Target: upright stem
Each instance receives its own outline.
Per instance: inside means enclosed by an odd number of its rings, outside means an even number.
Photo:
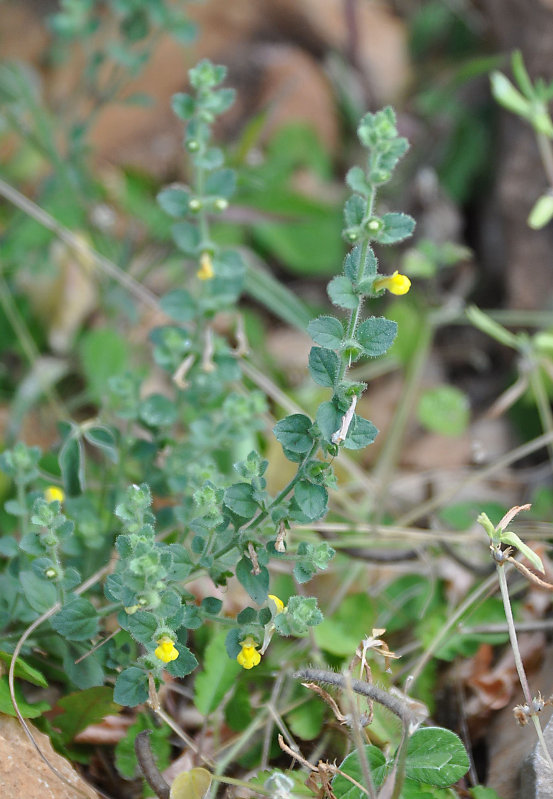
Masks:
[[[504,564],[496,562],[496,567],[498,578],[509,634],[510,642],[514,657],[516,667],[525,700],[541,746],[543,751],[544,757],[548,764],[553,775],[553,762],[545,741],[539,718],[537,712],[533,706],[533,701],[521,656],[512,612]]]

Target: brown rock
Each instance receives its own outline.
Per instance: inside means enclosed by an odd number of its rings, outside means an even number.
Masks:
[[[48,736],[29,725],[36,742],[44,756],[69,782],[73,788],[57,777],[37,753],[17,719],[0,714],[0,796],[4,799],[24,799],[22,797],[46,799],[79,799],[83,798],[98,799],[98,794],[80,777],[67,760],[54,751]]]

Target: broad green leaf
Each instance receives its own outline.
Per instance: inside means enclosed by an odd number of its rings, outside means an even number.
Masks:
[[[58,457],[58,462],[60,467],[65,493],[70,496],[81,494],[85,487],[85,482],[84,463],[85,459],[83,443],[80,436],[69,434],[62,445]]]
[[[367,594],[354,594],[345,598],[335,613],[326,617],[322,623],[315,628],[314,635],[318,646],[331,654],[352,658],[360,642],[364,637],[370,634],[375,622],[375,609]]]
[[[461,435],[467,428],[470,418],[470,406],[466,394],[456,387],[445,384],[424,391],[420,398],[417,409],[417,416],[420,423],[433,432],[452,437]]]
[[[47,702],[42,701],[32,704],[28,702],[23,695],[20,686],[16,684],[14,690],[16,701],[20,712],[24,718],[36,718],[40,716],[45,712],[52,708]],[[0,678],[0,712],[13,717],[17,715],[14,709],[9,689],[8,678],[6,674]]]
[[[301,510],[309,520],[318,520],[323,516],[327,508],[328,496],[327,490],[322,486],[311,483],[306,480],[300,480],[296,485],[294,491],[294,498]]]
[[[148,729],[152,730],[149,738],[152,754],[159,769],[164,770],[169,765],[171,749],[169,737],[172,733],[168,725],[164,724],[158,727],[153,720],[145,713],[139,712],[134,723],[128,729],[124,738],[118,742],[115,748],[115,764],[118,772],[126,779],[132,779],[140,775],[134,747],[134,742],[138,733]]]
[[[58,701],[57,706],[63,709],[63,713],[55,716],[52,725],[62,732],[63,743],[68,743],[74,739],[76,735],[90,725],[100,723],[107,715],[117,714],[120,708],[113,700],[113,690],[107,686],[98,686],[80,692],[67,695]]]
[[[114,434],[110,428],[104,425],[96,425],[93,427],[87,428],[84,432],[84,438],[93,446],[100,450],[114,463],[118,462],[119,455]]]
[[[237,483],[230,486],[225,490],[223,502],[226,507],[239,517],[246,519],[252,518],[260,507],[254,498],[254,489],[250,483]]]
[[[56,587],[52,582],[40,579],[32,570],[20,572],[19,579],[26,599],[32,609],[40,613],[43,613],[53,606],[57,600],[57,594]]]
[[[355,310],[358,306],[359,302],[359,298],[355,293],[351,281],[344,275],[337,275],[328,283],[327,292],[331,302],[339,307],[350,310]]]
[[[356,193],[364,197],[368,197],[371,192],[371,188],[367,182],[365,174],[362,168],[358,166],[354,166],[346,173],[346,184]]]
[[[336,353],[332,350],[321,347],[312,347],[309,354],[309,371],[314,381],[319,385],[330,388],[334,386],[339,374],[340,361]]]
[[[236,568],[236,577],[257,605],[261,605],[266,601],[268,593],[269,583],[269,572],[265,566],[261,566],[259,574],[252,574],[252,563],[247,557],[242,557],[238,562]]]
[[[51,625],[64,639],[74,641],[79,641],[91,639],[97,633],[98,627],[98,617],[97,612],[91,602],[83,597],[76,597],[69,600],[56,615],[54,615],[50,621]]]
[[[163,311],[172,319],[178,322],[185,322],[190,321],[196,316],[196,304],[190,293],[183,289],[177,289],[167,293],[160,298],[160,305]]]
[[[178,184],[173,184],[159,192],[157,196],[157,200],[161,208],[170,216],[176,218],[180,218],[184,216],[188,213],[188,206],[190,198],[190,193],[187,188]]]
[[[153,394],[141,401],[139,408],[139,416],[142,422],[151,427],[167,427],[173,424],[177,418],[177,412],[175,404],[168,398],[161,394]]]
[[[14,675],[34,685],[45,688],[48,686],[48,682],[41,672],[27,663],[19,656],[18,657],[14,669]],[[7,664],[8,668],[11,664],[12,659],[12,655],[6,652],[0,651],[0,660]]]
[[[501,799],[497,793],[493,789],[482,786],[476,786],[468,790],[472,798],[473,799]]]
[[[113,696],[114,701],[122,706],[134,707],[145,702],[148,698],[148,676],[146,672],[136,666],[132,666],[122,671],[117,678],[115,685]]]
[[[536,569],[545,574],[545,572],[541,558],[513,532],[507,531],[501,533],[500,538],[502,542],[515,547],[529,560]]]
[[[81,363],[88,385],[89,390],[93,398],[97,401],[101,400],[107,392],[109,378],[122,373],[128,368],[130,357],[129,342],[113,329],[105,327],[92,330],[84,333],[80,343],[79,350]]]
[[[177,247],[187,255],[196,255],[198,246],[200,243],[200,234],[197,228],[191,222],[183,221],[174,224],[171,229],[172,235]]]
[[[196,676],[194,686],[194,704],[201,713],[207,716],[218,708],[224,697],[233,685],[241,669],[240,665],[234,660],[229,659],[225,650],[226,631],[223,631],[214,636],[209,643],[205,650],[203,666],[203,670]]]
[[[344,329],[340,320],[332,316],[321,316],[310,322],[307,329],[309,334],[316,344],[331,350],[340,348],[344,334]]]
[[[413,218],[403,213],[388,213],[381,216],[382,227],[375,237],[376,241],[381,244],[394,244],[403,241],[411,235],[415,226],[415,222]]]
[[[187,772],[179,773],[171,785],[169,799],[204,799],[208,791],[212,781],[212,777],[209,771],[200,767],[196,767]]]
[[[364,354],[369,357],[375,357],[384,354],[391,346],[397,334],[397,323],[383,317],[372,317],[365,320],[358,328],[355,335],[356,339],[363,348]]]
[[[321,730],[325,713],[325,708],[324,703],[317,698],[309,701],[287,714],[286,721],[293,735],[307,741],[315,739],[319,734]]]
[[[230,699],[225,706],[225,720],[228,726],[235,732],[242,732],[249,724],[252,716],[252,712],[249,687],[243,682],[239,682],[236,687]]]
[[[306,416],[302,414],[292,414],[279,421],[274,427],[273,431],[277,439],[284,448],[292,452],[301,454],[309,452],[313,444],[313,440],[309,432],[312,426],[311,420]]]
[[[118,620],[121,627],[129,632],[136,640],[144,645],[150,644],[158,626],[157,620],[154,614],[147,611],[138,610],[135,614],[127,614],[123,609],[118,615]]]
[[[379,787],[385,779],[387,769],[386,758],[379,748],[371,744],[364,747],[369,768],[375,787]],[[344,777],[338,773],[332,780],[332,790],[338,799],[365,799],[367,794]],[[360,784],[364,785],[364,777],[357,751],[348,755],[340,765],[340,770],[354,779]]]
[[[165,665],[165,669],[168,673],[175,677],[183,678],[189,674],[197,668],[198,662],[195,656],[187,646],[179,640],[177,643],[177,647],[179,652],[179,657]]]
[[[417,730],[408,741],[406,761],[406,775],[412,779],[441,787],[446,787],[458,781],[469,769],[469,760],[464,745],[458,736],[450,730],[437,727],[428,727]]]
[[[207,177],[205,188],[207,194],[214,195],[221,197],[228,198],[232,196],[236,189],[236,172],[232,169],[227,168],[216,170]]]
[[[360,449],[373,443],[378,433],[378,430],[373,423],[355,414],[343,445],[347,449]]]
[[[366,203],[361,196],[355,194],[346,201],[344,208],[344,219],[347,227],[358,227],[363,221],[366,209]]]

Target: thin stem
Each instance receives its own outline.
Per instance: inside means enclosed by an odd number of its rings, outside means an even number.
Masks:
[[[410,673],[409,679],[411,679],[413,684],[420,675],[426,665],[444,641],[452,629],[463,616],[468,611],[472,605],[488,593],[496,584],[496,579],[495,574],[492,574],[471,593],[459,606],[456,611],[452,614],[428,647],[423,653],[415,667]]]
[[[540,132],[536,133],[538,148],[547,180],[551,189],[553,189],[553,152],[550,139]]]
[[[545,388],[539,363],[535,363],[530,373],[530,382],[539,413],[540,419],[544,432],[553,434],[553,415],[549,398]],[[553,465],[553,441],[548,442],[548,451],[550,460]]]
[[[541,725],[537,712],[533,706],[533,701],[519,647],[514,620],[512,612],[507,582],[505,574],[505,567],[503,563],[496,563],[496,569],[507,623],[511,647],[513,654],[516,668],[521,685],[524,697],[546,760],[553,775],[553,763],[542,732]]]

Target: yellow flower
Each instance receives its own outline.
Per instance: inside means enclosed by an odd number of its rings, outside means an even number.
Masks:
[[[282,613],[285,609],[284,603],[283,603],[281,599],[274,595],[268,595],[268,598],[273,601],[273,602],[276,607],[276,612],[277,614]]]
[[[154,653],[157,658],[165,663],[171,662],[179,657],[179,652],[174,643],[168,636],[163,636],[157,641],[158,645]]]
[[[62,489],[55,486],[50,486],[44,490],[44,496],[47,502],[59,501],[61,503],[65,500],[65,495]]]
[[[386,289],[391,293],[397,295],[403,295],[407,293],[411,286],[411,281],[406,275],[400,274],[397,270],[390,276],[380,277],[375,280],[373,286],[374,290]]]
[[[242,649],[236,658],[238,663],[245,669],[249,670],[260,663],[261,656],[256,647],[256,643],[252,637],[248,636],[245,640],[240,642]]]
[[[212,279],[215,275],[213,268],[212,258],[208,252],[202,252],[200,259],[200,267],[196,274],[200,280],[208,280]]]

